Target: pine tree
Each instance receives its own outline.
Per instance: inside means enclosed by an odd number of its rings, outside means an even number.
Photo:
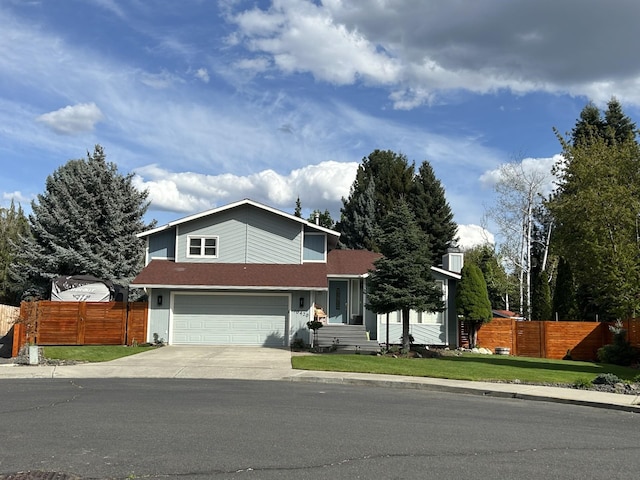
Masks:
[[[362,160],[351,188],[349,198],[342,198],[341,218],[337,228],[342,233],[341,241],[343,248],[375,248],[376,240],[369,226],[379,225],[386,216],[401,199],[406,199],[411,189],[414,175],[414,165],[409,163],[406,156],[389,151],[375,150]]]
[[[434,247],[430,249],[433,264],[439,264],[448,247],[454,245],[457,226],[453,221],[453,215],[445,198],[443,186],[436,178],[430,164],[425,160],[415,175],[415,165],[408,162],[406,156],[389,151],[376,150],[364,158],[359,168],[347,199],[342,199],[341,219],[336,227],[341,233],[341,245],[345,248],[359,248],[376,249],[377,241],[371,228],[380,224],[382,220],[401,201],[407,202],[421,228],[427,235],[427,239]]]
[[[480,325],[491,321],[492,317],[491,305],[488,296],[486,283],[480,269],[476,265],[472,264],[465,264],[461,272],[461,278],[456,291],[455,301],[458,318],[469,323],[470,329],[470,348],[477,346],[477,331]]]
[[[572,131],[572,144],[574,145],[586,144],[590,143],[592,138],[602,136],[605,130],[605,124],[601,117],[601,114],[598,108],[590,101],[582,110],[575,126]]]
[[[349,207],[342,209],[341,221],[335,227],[341,232],[340,243],[340,247],[348,249],[361,249],[376,250],[376,235],[375,230],[376,222],[375,193],[375,178],[369,178],[363,194],[355,195],[355,182],[351,189]],[[347,201],[343,197],[343,203]]]
[[[549,278],[546,271],[535,270],[532,298],[532,320],[551,320],[552,311],[551,294],[551,290],[549,284]]]
[[[437,179],[430,163],[425,161],[420,166],[417,174],[413,182],[413,186],[409,200],[413,212],[420,227],[429,239],[432,256],[431,260],[433,265],[439,265],[447,250],[455,244],[456,240],[457,226],[453,219],[453,213],[445,197],[445,192],[441,182]]]
[[[299,195],[296,200],[295,208],[294,212],[294,216],[301,218],[302,216],[302,210],[301,201],[299,197]]]
[[[556,282],[553,292],[552,307],[552,314],[554,319],[565,320],[578,320],[578,309],[576,299],[576,288],[570,265],[564,258],[560,258],[558,262]]]
[[[147,192],[139,192],[133,184],[133,174],[123,175],[119,173],[115,164],[107,162],[103,148],[97,144],[92,155],[88,153],[86,159],[71,160],[59,168],[47,178],[45,193],[37,195],[37,200],[32,202],[32,214],[28,216],[33,237],[23,239],[20,253],[12,265],[12,272],[18,281],[39,296],[43,296],[48,289],[50,278],[62,275],[87,274],[126,285],[142,268],[144,260],[144,245],[135,235],[154,226],[144,222],[143,217],[148,207]]]
[[[426,237],[417,224],[413,215],[405,201],[401,201],[387,216],[380,225],[379,234],[379,247],[383,256],[375,262],[375,270],[371,272],[368,282],[368,308],[377,313],[402,312],[403,334],[403,347],[407,352],[410,346],[409,337],[409,316],[410,310],[435,312],[443,310],[442,292],[432,277],[431,272],[430,253]]]
[[[607,109],[604,114],[604,135],[609,145],[617,144],[621,144],[626,142],[635,140],[636,134],[636,125],[629,117],[624,114],[621,104],[614,97],[607,103]]]
[[[9,275],[9,268],[18,252],[18,245],[22,238],[28,238],[30,234],[29,224],[21,206],[16,209],[14,201],[12,200],[9,208],[0,208],[0,303],[14,305],[18,305],[20,301],[20,295],[19,288],[12,280]]]

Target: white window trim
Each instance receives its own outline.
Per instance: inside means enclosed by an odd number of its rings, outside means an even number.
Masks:
[[[186,258],[219,258],[219,236],[205,235],[188,235],[186,245]],[[203,254],[204,244],[203,240],[207,240],[210,239],[215,239],[216,245],[215,247],[216,251],[216,255],[207,255]],[[190,250],[191,244],[191,239],[201,239],[200,249],[202,254],[197,255],[193,255]]]
[[[302,263],[326,263],[327,259],[327,235],[323,233],[311,232],[303,232],[302,251]],[[307,236],[324,236],[324,251],[323,258],[319,260],[304,260],[304,238]]]

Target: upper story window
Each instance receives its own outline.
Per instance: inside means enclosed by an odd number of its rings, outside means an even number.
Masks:
[[[218,236],[188,236],[188,248],[187,257],[197,257],[218,258]]]

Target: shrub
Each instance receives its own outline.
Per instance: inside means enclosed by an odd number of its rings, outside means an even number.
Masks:
[[[613,386],[619,383],[624,383],[617,375],[610,373],[606,373],[604,374],[599,374],[592,382],[593,384],[600,385],[608,385]]]
[[[602,347],[598,349],[597,354],[598,360],[603,363],[625,366],[629,366],[637,360],[637,353],[626,339],[626,331],[622,327],[622,323],[618,320],[614,325],[609,327],[610,330],[614,335],[613,343]]]
[[[577,389],[589,389],[593,383],[587,379],[582,378],[574,381],[573,386]]]

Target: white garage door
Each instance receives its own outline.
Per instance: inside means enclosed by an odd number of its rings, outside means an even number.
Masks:
[[[288,296],[210,295],[178,294],[174,298],[171,344],[217,345],[242,345],[285,346],[286,323],[288,308]]]

